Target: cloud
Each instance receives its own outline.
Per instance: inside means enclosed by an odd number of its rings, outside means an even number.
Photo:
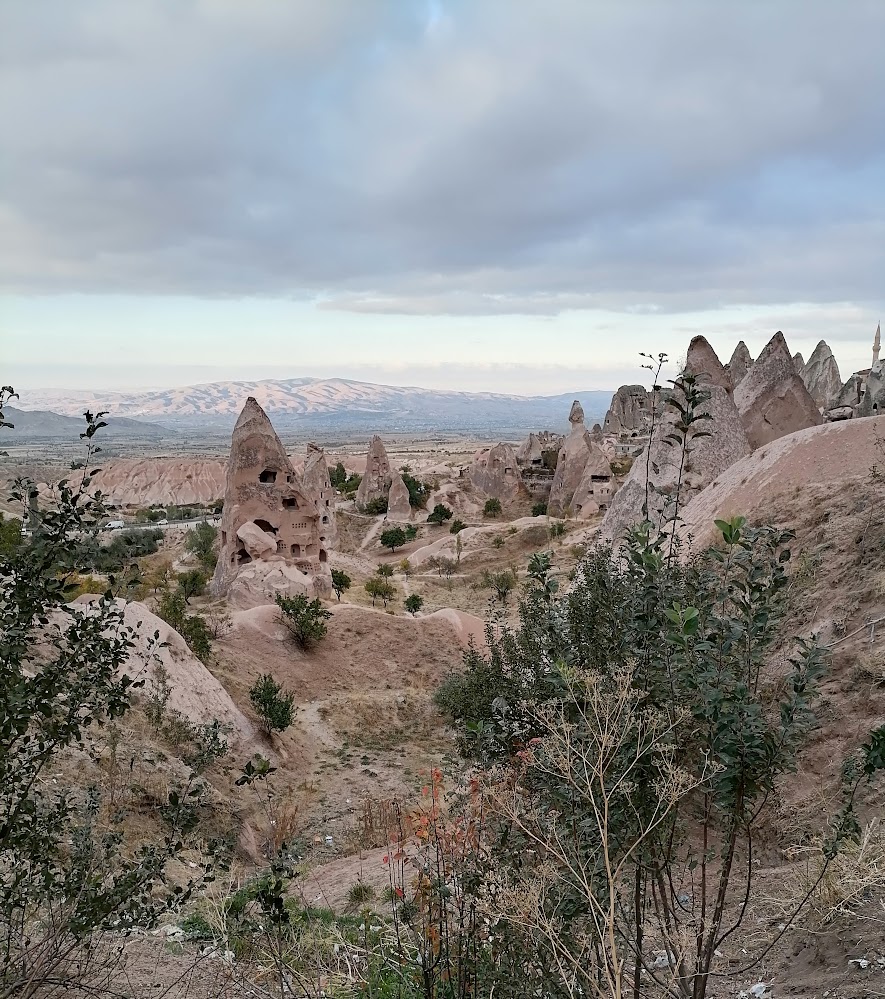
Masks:
[[[675,312],[744,304],[882,302],[885,265],[885,66],[878,43],[885,32],[885,6],[874,0],[835,5],[821,0],[783,0],[775,5],[633,2],[470,0],[320,4],[307,0],[182,0],[174,4],[109,0],[9,0],[0,11],[0,122],[4,137],[4,183],[0,192],[0,271],[5,289],[25,293],[77,292],[315,298],[323,309],[414,315],[552,314],[589,308]]]

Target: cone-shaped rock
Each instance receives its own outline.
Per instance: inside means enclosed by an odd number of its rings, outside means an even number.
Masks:
[[[793,356],[793,361],[796,372],[801,376],[805,368],[805,361],[801,352],[796,352]]]
[[[305,490],[315,502],[320,513],[321,523],[321,539],[327,549],[333,549],[337,546],[338,536],[335,512],[335,492],[331,485],[328,467],[324,450],[313,443],[308,443],[302,481]]]
[[[378,435],[373,435],[368,448],[365,473],[362,478],[356,494],[356,505],[358,509],[363,509],[368,504],[376,500],[382,499],[386,500],[391,486],[392,474],[386,450],[382,441]]]
[[[386,519],[393,521],[405,522],[411,520],[411,508],[409,491],[401,475],[394,472],[389,492]]]
[[[689,439],[687,456],[681,470],[681,501],[685,503],[736,461],[750,453],[751,449],[734,401],[730,380],[713,349],[703,337],[695,337],[689,348],[684,371],[697,376],[700,389],[709,393],[709,398],[698,407],[698,412],[709,417],[696,423],[694,429],[708,435]],[[656,488],[648,490],[648,517],[655,523],[660,522],[666,496],[672,496],[680,477],[681,447],[669,445],[666,439],[672,433],[681,413],[668,402],[686,403],[685,393],[677,386],[662,398],[662,409],[650,444],[635,460],[621,488],[616,492],[603,521],[600,532],[601,540],[618,542],[630,526],[644,519],[643,506],[646,501],[646,485],[649,481]]]
[[[735,401],[749,441],[754,449],[795,431],[820,424],[822,420],[819,410],[801,378],[797,373],[783,334],[779,331],[764,348],[751,370],[735,391]]]
[[[221,551],[212,582],[212,591],[219,595],[226,593],[244,565],[290,563],[294,592],[308,592],[326,595],[331,592],[327,549],[321,540],[320,515],[315,502],[304,488],[266,414],[254,398],[249,397],[234,427],[227,470],[221,532]]]
[[[742,339],[735,348],[727,367],[732,386],[736,388],[752,367],[754,362],[748,348]]]
[[[624,385],[619,388],[613,396],[603,424],[603,433],[611,435],[631,434],[635,436],[646,432],[651,420],[651,394],[641,385]]]
[[[516,498],[521,484],[516,452],[510,444],[499,443],[492,448],[479,451],[470,467],[469,476],[474,486],[488,497],[497,498],[503,503],[509,502]]]
[[[586,430],[583,420],[583,411],[579,403],[574,402],[569,417],[571,429],[560,449],[547,507],[550,516],[561,516],[590,517],[607,504],[611,494],[612,471],[608,459]]]
[[[819,409],[826,409],[832,401],[838,398],[841,391],[842,381],[836,360],[829,346],[823,340],[819,342],[804,368],[800,369],[800,375],[805,385]]]

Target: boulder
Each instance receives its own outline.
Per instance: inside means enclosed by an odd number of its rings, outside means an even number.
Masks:
[[[392,480],[392,473],[386,450],[382,440],[378,435],[374,435],[369,443],[366,462],[366,468],[356,494],[356,507],[361,509],[374,500],[387,499]]]
[[[832,401],[838,397],[841,391],[842,381],[836,360],[829,346],[822,340],[817,345],[807,363],[799,371],[802,380],[819,409],[827,409]]]
[[[750,371],[735,390],[734,399],[750,444],[754,449],[795,431],[820,424],[822,420],[818,407],[795,368],[782,332],[778,331],[763,350]]]
[[[236,536],[244,547],[250,558],[255,559],[267,558],[277,553],[277,545],[275,537],[261,528],[254,521],[249,521],[239,527],[236,532]]]
[[[600,540],[617,543],[632,525],[642,520],[648,481],[656,488],[648,490],[649,518],[657,523],[664,509],[666,497],[673,494],[681,475],[682,503],[686,502],[712,482],[723,471],[750,452],[751,448],[735,403],[729,377],[709,343],[702,337],[696,337],[689,347],[684,370],[697,376],[700,386],[711,395],[698,409],[710,418],[694,425],[696,429],[708,435],[690,439],[687,457],[681,468],[681,446],[668,444],[667,437],[673,433],[681,414],[671,403],[685,404],[685,395],[678,387],[666,392],[662,413],[651,442],[635,460],[622,486],[615,494],[602,522]]]
[[[412,511],[409,491],[401,475],[394,473],[389,491],[386,518],[391,521],[406,522],[410,520]]]
[[[732,386],[736,388],[739,383],[743,380],[754,364],[752,357],[745,343],[741,339],[738,343],[734,350],[730,360],[726,366]]]

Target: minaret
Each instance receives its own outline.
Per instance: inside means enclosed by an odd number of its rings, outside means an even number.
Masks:
[[[878,363],[880,351],[880,340],[881,336],[880,325],[878,323],[874,339],[873,349],[872,364],[874,366]]]

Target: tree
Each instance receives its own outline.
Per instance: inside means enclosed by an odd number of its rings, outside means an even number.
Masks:
[[[0,555],[12,555],[21,546],[23,541],[22,534],[22,521],[14,517],[5,517],[0,512]]]
[[[459,519],[454,519],[450,526],[450,533],[454,535],[458,534],[467,527],[466,523]]]
[[[389,579],[393,577],[394,573],[393,567],[385,562],[377,566],[376,571],[378,576],[384,579]]]
[[[410,594],[406,599],[404,603],[405,610],[410,614],[414,615],[420,611],[424,604],[424,598],[417,594]]]
[[[347,473],[343,463],[340,460],[329,473],[330,483],[335,489],[341,489],[345,484],[347,480]]]
[[[418,529],[416,525],[412,524],[408,524],[405,528],[405,533],[407,541],[415,540],[418,536]]]
[[[362,512],[369,515],[377,515],[386,513],[388,509],[388,498],[385,496],[379,496],[372,499],[362,507]]]
[[[328,634],[326,621],[332,617],[331,612],[325,608],[319,599],[309,600],[303,593],[292,597],[277,595],[276,603],[280,610],[283,621],[299,646],[306,651]]]
[[[548,504],[545,502],[537,502],[532,507],[532,517],[546,516]]]
[[[402,527],[396,526],[385,530],[379,535],[379,540],[382,547],[388,548],[393,552],[398,548],[406,544],[407,538],[405,532]]]
[[[211,657],[211,630],[205,619],[199,615],[191,615],[187,613],[185,596],[180,589],[174,592],[164,592],[158,604],[157,614],[181,635],[191,650],[202,661],[208,661]]]
[[[395,595],[395,587],[389,580],[379,577],[373,577],[365,582],[365,590],[372,598],[372,605],[375,606],[376,599],[381,599],[385,608],[388,603]]]
[[[250,700],[260,719],[265,734],[270,737],[275,730],[281,732],[290,727],[294,719],[294,705],[295,695],[278,684],[270,674],[262,674],[254,683],[249,692]]]
[[[436,504],[427,519],[428,523],[440,525],[452,518],[453,512],[450,508],[443,504]]]
[[[195,888],[195,881],[174,887],[166,882],[168,864],[190,846],[196,822],[195,773],[173,781],[156,817],[165,826],[157,841],[141,846],[128,840],[125,809],[107,808],[97,770],[93,786],[73,793],[67,782],[49,779],[69,765],[73,753],[86,768],[107,748],[109,724],[126,716],[135,690],[157,647],[152,639],[143,640],[125,620],[123,607],[103,596],[86,605],[68,605],[68,582],[74,578],[83,548],[96,538],[104,513],[99,497],[91,493],[96,447],[93,438],[103,425],[102,414],[86,414],[84,462],[74,465],[83,472],[54,485],[55,502],[44,511],[37,508],[38,489],[32,481],[17,480],[10,495],[30,513],[31,538],[13,551],[0,550],[0,856],[5,874],[0,880],[0,995],[5,999],[31,999],[37,995],[102,992],[118,948],[102,934],[112,927],[115,934],[155,924],[160,915],[186,899]],[[4,426],[3,409],[13,390],[0,388],[0,426]]]
[[[408,490],[410,506],[416,509],[423,509],[426,505],[431,489],[430,484],[418,480],[411,473],[410,466],[406,465],[401,468],[401,477]]]
[[[486,585],[494,591],[497,598],[502,604],[506,604],[509,596],[516,584],[517,580],[516,573],[511,570],[504,570],[496,573],[486,573],[484,579]]]
[[[343,592],[347,591],[352,586],[352,578],[342,570],[332,568],[331,573],[333,590],[335,591],[337,598],[340,601]]]
[[[218,555],[214,550],[218,534],[217,528],[208,522],[204,520],[188,531],[185,538],[185,548],[196,556],[201,565],[208,571],[214,570]]]
[[[497,498],[493,497],[488,499],[485,503],[483,511],[485,517],[493,518],[499,516],[502,512],[502,506],[500,500]]]
[[[178,575],[177,580],[177,585],[178,591],[183,597],[185,604],[189,604],[192,598],[200,595],[204,592],[207,579],[205,574],[202,570],[194,569]]]

